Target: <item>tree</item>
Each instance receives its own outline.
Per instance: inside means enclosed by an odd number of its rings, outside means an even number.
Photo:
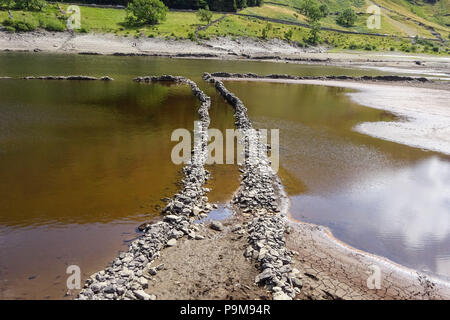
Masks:
[[[327,5],[325,4],[321,4],[319,7],[319,9],[322,15],[322,17],[326,17],[329,13],[329,9]]]
[[[308,43],[313,44],[317,44],[320,40],[320,24],[318,21],[311,23],[311,27],[308,38],[306,39]]]
[[[128,3],[126,10],[127,15],[126,17],[126,21],[131,24],[148,24],[153,25],[158,23],[166,19],[168,8],[159,0],[134,0]]]
[[[357,17],[357,16],[354,10],[350,8],[347,8],[339,14],[336,20],[336,22],[340,25],[347,27],[349,27],[353,26],[356,21]]]
[[[197,13],[198,17],[199,17],[200,21],[205,22],[208,24],[211,22],[212,18],[212,12],[210,11],[208,6],[204,9],[199,9]]]
[[[302,4],[300,9],[301,13],[305,15],[308,19],[309,23],[311,23],[315,22],[319,20],[324,16],[320,8],[319,3],[315,0],[304,0]]]
[[[313,44],[317,44],[320,39],[320,31],[321,27],[320,24],[320,20],[328,14],[328,7],[325,5],[319,5],[319,2],[316,0],[305,0],[302,4],[301,8],[301,12],[306,16],[309,24],[310,24],[311,28],[307,38],[305,39],[307,43]]]
[[[43,0],[15,0],[15,9],[31,11],[40,11],[48,4]],[[11,1],[8,2],[11,3]]]

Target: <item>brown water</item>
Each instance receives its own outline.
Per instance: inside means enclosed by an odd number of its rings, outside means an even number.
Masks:
[[[248,114],[257,128],[280,128],[280,163],[282,167],[279,173],[291,200],[291,218],[329,227],[336,237],[357,248],[386,257],[400,264],[439,275],[450,279],[450,162],[447,156],[374,138],[354,132],[352,128],[358,123],[365,122],[394,120],[394,116],[381,110],[364,107],[352,102],[346,94],[352,91],[342,88],[321,86],[259,82],[226,82],[226,87],[238,95],[249,109]]]
[[[126,241],[137,237],[136,226],[158,214],[163,198],[176,193],[180,167],[170,162],[170,151],[175,142],[170,141],[171,131],[177,128],[192,128],[197,104],[188,87],[140,84],[130,81],[135,75],[176,74],[192,78],[212,98],[211,127],[220,129],[233,128],[233,111],[210,85],[201,80],[202,72],[226,71],[230,72],[283,73],[298,75],[317,75],[330,74],[362,75],[368,71],[328,67],[256,62],[207,60],[184,60],[142,57],[104,57],[92,56],[1,53],[0,58],[0,76],[53,75],[81,74],[94,76],[109,75],[117,80],[110,82],[68,82],[0,80],[0,298],[45,298],[54,299],[63,298],[66,291],[66,267],[72,264],[79,265],[84,277],[102,268],[121,250],[126,249]],[[293,212],[297,212],[295,198],[345,187],[362,179],[368,169],[375,174],[384,168],[408,168],[431,155],[422,151],[352,133],[349,125],[359,122],[392,119],[390,115],[352,104],[344,95],[345,90],[307,86],[257,85],[241,83],[229,87],[243,97],[258,125],[281,128],[282,158],[280,173],[293,199]],[[220,204],[222,210],[239,184],[239,173],[234,165],[209,166],[212,172],[210,200]],[[306,101],[317,106],[299,112],[297,105]],[[337,218],[326,215],[317,220],[328,226]],[[372,249],[364,243],[377,243],[367,237],[360,247]],[[310,221],[315,219],[311,208]],[[328,112],[335,106],[332,117]]]

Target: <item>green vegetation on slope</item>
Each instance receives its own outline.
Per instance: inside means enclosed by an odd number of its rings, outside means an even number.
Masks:
[[[177,12],[169,11],[165,20],[155,25],[130,25],[126,23],[126,12],[122,9],[111,9],[88,7],[81,7],[81,32],[113,33],[118,35],[136,37],[157,37],[175,39],[195,39],[194,35],[197,28],[206,24],[196,12]],[[208,28],[198,32],[198,36],[204,39],[227,36],[234,37],[242,36],[263,39],[270,39],[277,38],[289,41],[300,46],[311,46],[311,30],[304,27],[299,27],[278,23],[270,23],[254,18],[231,15],[227,15],[224,19],[213,24]],[[361,50],[396,51],[441,54],[449,53],[449,47],[438,42],[422,40],[423,36],[416,39],[406,39],[391,37],[383,37],[349,34],[342,34],[335,32],[322,30],[317,40],[319,43],[338,50]],[[44,28],[48,30],[57,31],[64,29],[64,22],[66,17],[62,12],[67,9],[67,5],[49,4],[43,11],[34,12],[19,10],[12,10],[14,21],[25,21],[30,23],[23,28],[9,22],[7,11],[0,11],[0,21],[11,31],[28,31],[24,29]],[[300,22],[308,22],[305,16],[294,12],[297,16],[291,16]],[[336,17],[329,16],[320,20],[322,26],[327,26],[327,19]],[[223,14],[213,13],[212,20],[217,20]],[[276,14],[286,14],[286,11],[279,10]],[[267,6],[262,6],[259,10],[268,10]],[[291,10],[290,8],[276,7],[285,10]]]
[[[206,39],[216,37],[231,36],[235,38],[240,37],[248,37],[274,39],[284,39],[286,33],[292,30],[291,41],[300,46],[308,46],[309,28],[298,27],[275,23],[270,23],[254,18],[250,18],[230,15],[218,23],[213,25],[206,30],[199,32],[199,36]],[[343,34],[330,31],[321,31],[321,42],[336,49],[340,49],[376,51],[395,51],[425,53],[450,53],[448,45],[445,47],[438,43],[433,41],[427,41],[419,38],[410,40],[391,37],[383,37],[349,34]],[[269,23],[271,28],[266,28]]]

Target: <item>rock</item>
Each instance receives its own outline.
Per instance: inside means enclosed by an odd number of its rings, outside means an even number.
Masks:
[[[197,234],[195,236],[195,240],[201,240],[205,239],[205,237],[201,235]]]
[[[140,277],[138,280],[139,284],[144,288],[147,288],[148,286],[148,280],[143,277]]]
[[[197,207],[196,205],[193,209],[193,214],[194,216],[198,216],[201,212],[202,214],[202,209]]]
[[[303,285],[301,280],[297,278],[293,277],[295,278],[291,278],[292,285],[297,288],[302,288]]]
[[[124,294],[125,290],[123,287],[117,287],[116,289],[116,293],[120,296]]]
[[[271,269],[267,268],[269,269],[266,269],[262,272],[256,276],[255,281],[257,283],[264,283],[265,281],[270,279],[273,278],[274,275]]]
[[[116,290],[115,289],[113,285],[107,285],[103,290],[104,293],[115,293]]]
[[[211,229],[218,231],[223,231],[224,229],[224,227],[222,223],[218,221],[211,221],[210,226]]]
[[[149,274],[152,275],[156,275],[157,273],[156,269],[155,268],[151,268],[150,270],[149,268]]]
[[[236,225],[232,227],[231,230],[233,232],[234,232],[238,231],[242,229],[242,226],[240,225]]]
[[[133,291],[133,294],[140,300],[153,300],[151,299],[152,297],[143,290],[135,290],[137,291]]]
[[[273,300],[292,300],[292,298],[283,292],[282,291],[278,291],[273,294]]]
[[[177,244],[177,240],[173,238],[171,239],[167,242],[167,246],[171,247],[176,245]]]
[[[164,217],[164,221],[168,221],[166,222],[172,223],[177,222],[181,220],[181,217],[180,217],[176,215],[168,215]]]
[[[182,231],[176,230],[172,230],[169,236],[169,238],[179,239],[180,238],[184,236],[184,232]]]
[[[196,234],[193,230],[189,230],[188,233],[189,240],[190,239],[195,239],[196,235]]]

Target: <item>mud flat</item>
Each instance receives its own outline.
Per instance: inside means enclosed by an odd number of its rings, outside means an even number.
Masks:
[[[398,116],[400,120],[388,122],[369,122],[358,124],[354,130],[374,137],[399,143],[414,147],[440,152],[449,155],[450,151],[450,108],[448,104],[450,100],[450,87],[445,83],[430,81],[425,78],[394,76],[354,77],[342,76],[314,77],[298,77],[286,75],[273,75],[261,76],[253,74],[232,74],[221,72],[212,75],[234,81],[265,81],[283,83],[319,85],[327,86],[342,87],[356,90],[356,92],[348,93],[352,100],[364,106],[388,111]]]

